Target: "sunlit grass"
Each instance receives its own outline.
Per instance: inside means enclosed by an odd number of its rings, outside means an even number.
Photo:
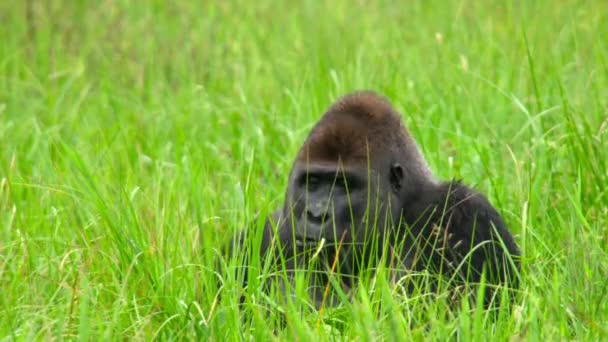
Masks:
[[[92,4],[61,1],[0,2],[0,334],[3,338],[24,340],[62,338],[103,339],[259,339],[321,336],[327,339],[458,339],[599,340],[607,338],[608,304],[608,172],[608,46],[607,3],[600,1],[468,2],[460,1],[388,2],[220,3],[201,5],[195,3],[106,1]],[[299,305],[287,306],[282,318],[262,292],[259,280],[243,292],[237,275],[225,276],[217,268],[237,268],[237,257],[218,267],[218,250],[238,230],[261,220],[282,204],[290,164],[309,129],[335,98],[355,89],[374,89],[390,98],[420,145],[434,173],[441,179],[459,178],[487,195],[506,220],[523,251],[521,297],[513,311],[494,320],[465,303],[452,310],[444,297],[429,300],[422,292],[408,297],[395,290],[386,271],[362,281],[351,302],[336,310],[300,312]],[[244,308],[239,309],[239,299],[245,294]]]

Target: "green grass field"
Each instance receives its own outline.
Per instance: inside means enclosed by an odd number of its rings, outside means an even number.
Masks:
[[[408,1],[401,4],[387,1],[220,2],[206,5],[185,2],[107,0],[98,2],[22,0],[0,2],[0,336],[5,340],[78,339],[82,340],[281,339],[305,341],[318,334],[323,339],[354,340],[602,340],[608,337],[608,5],[605,1]],[[356,89],[372,89],[387,96],[398,108],[438,178],[460,178],[485,194],[505,217],[524,254],[521,293],[514,310],[493,320],[483,311],[466,306],[450,309],[444,301],[430,302],[396,294],[383,276],[374,280],[374,291],[362,291],[339,311],[301,312],[297,304],[266,312],[259,287],[247,289],[245,307],[238,311],[239,281],[233,277],[222,277],[222,298],[218,297],[217,247],[228,242],[233,233],[281,205],[291,162],[308,131],[329,104],[338,97]],[[278,322],[281,309],[287,323],[281,328]],[[234,259],[221,268],[235,268]]]

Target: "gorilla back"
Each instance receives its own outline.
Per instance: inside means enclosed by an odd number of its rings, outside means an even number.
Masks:
[[[313,128],[297,155],[290,174],[283,207],[265,221],[259,255],[263,263],[284,272],[284,276],[277,280],[285,295],[290,296],[293,277],[299,272],[313,269],[309,282],[309,294],[317,307],[340,302],[331,294],[337,282],[329,282],[330,276],[339,276],[338,286],[347,293],[362,272],[372,270],[381,263],[391,266],[398,265],[394,273],[400,276],[423,270],[436,275],[459,279],[468,284],[479,283],[483,278],[488,286],[485,292],[486,305],[493,301],[493,286],[515,286],[519,266],[518,262],[519,250],[499,215],[486,198],[458,182],[440,182],[434,178],[416,144],[405,128],[399,115],[387,100],[371,92],[359,92],[345,96],[332,105]],[[242,235],[234,243],[243,245]]]

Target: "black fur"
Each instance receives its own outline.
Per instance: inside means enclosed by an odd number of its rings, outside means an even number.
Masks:
[[[288,277],[279,278],[285,296],[294,295],[289,288],[292,277],[298,270],[310,268],[311,255],[319,251],[315,259],[317,271],[310,281],[310,294],[316,307],[338,303],[337,296],[327,297],[329,270],[340,275],[339,285],[347,293],[361,273],[374,269],[381,260],[386,260],[388,246],[390,252],[388,263],[398,266],[395,274],[400,276],[415,271],[425,270],[440,277],[455,278],[455,284],[476,284],[484,280],[487,285],[484,297],[486,306],[496,302],[494,288],[500,286],[517,287],[520,251],[499,214],[484,196],[458,182],[439,183],[434,179],[416,144],[402,124],[399,115],[386,100],[366,91],[346,96],[330,108],[315,126],[299,152],[291,172],[284,206],[265,221],[261,239],[260,254],[262,262],[273,267],[272,273],[287,271]],[[245,244],[241,234],[231,243],[240,252]],[[249,275],[250,259],[245,255],[245,286]],[[369,217],[376,217],[378,221],[370,223]],[[257,232],[250,231],[248,235],[255,236]]]
[[[406,244],[402,258],[415,270],[426,269],[441,275],[451,277],[456,276],[456,283],[479,284],[484,273],[486,286],[484,301],[487,307],[493,302],[497,302],[500,298],[493,298],[495,286],[518,287],[519,261],[520,251],[504,222],[496,210],[484,196],[459,182],[441,183],[433,189],[428,189],[404,207],[403,216],[404,224],[399,231],[397,239],[403,239]]]

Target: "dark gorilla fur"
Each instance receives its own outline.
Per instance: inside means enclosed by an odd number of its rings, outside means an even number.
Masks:
[[[328,295],[331,275],[339,275],[339,286],[346,292],[355,285],[357,277],[367,270],[372,270],[382,262],[392,270],[396,279],[420,271],[457,280],[459,284],[476,284],[485,279],[486,286],[484,300],[486,306],[500,299],[493,298],[495,286],[516,287],[520,251],[500,216],[484,196],[458,182],[440,182],[433,177],[415,142],[404,127],[400,116],[387,100],[371,92],[358,92],[344,97],[331,106],[312,130],[298,153],[290,175],[283,208],[266,220],[260,248],[262,263],[286,272],[288,281],[279,280],[284,295],[292,295],[291,280],[297,270],[310,269],[314,253],[315,265],[309,284],[309,292],[317,307],[339,303],[337,296]],[[241,235],[233,242],[240,251],[244,242]]]

